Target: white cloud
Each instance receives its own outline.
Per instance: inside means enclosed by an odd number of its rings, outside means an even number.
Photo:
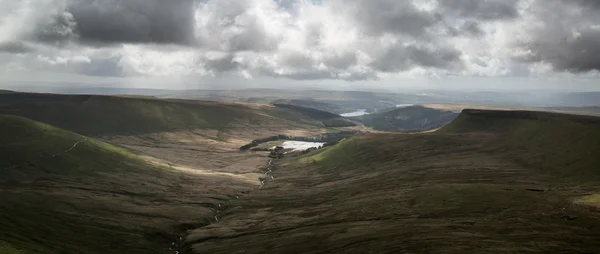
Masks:
[[[5,68],[30,72],[45,71],[104,77],[238,77],[255,80],[261,77],[279,77],[301,80],[371,80],[402,76],[407,77],[483,76],[496,77],[555,75],[565,72],[596,73],[600,66],[595,42],[599,41],[598,17],[594,15],[600,7],[588,1],[535,0],[485,1],[463,0],[377,0],[326,0],[322,1],[296,0],[207,0],[195,3],[190,0],[175,0],[167,9],[159,0],[119,2],[112,0],[95,0],[94,4],[81,0],[0,0],[0,59],[4,60],[0,65]]]

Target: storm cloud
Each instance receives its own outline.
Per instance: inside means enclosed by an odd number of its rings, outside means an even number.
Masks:
[[[22,42],[8,41],[4,41],[6,42],[0,42],[0,52],[16,54],[23,53],[27,53],[32,51],[35,50],[31,47]]]
[[[483,20],[489,20],[512,19],[517,18],[519,14],[517,8],[518,0],[440,0],[439,3],[441,7],[440,12],[448,14],[451,14],[463,17],[468,17]]]
[[[492,76],[496,77],[558,74],[566,72],[578,75],[600,70],[600,54],[597,46],[600,42],[600,2],[591,0],[325,0],[320,1],[288,0],[46,0],[34,1],[0,0],[0,52],[6,60],[5,67],[21,70],[66,72],[88,76],[117,77],[159,76],[178,77],[189,75],[212,76],[272,77],[300,80],[376,80],[396,75],[477,76]]]
[[[597,1],[579,0],[574,1],[556,0],[549,0],[545,1],[537,0],[532,5],[536,12],[530,13],[530,18],[536,20],[536,25],[526,30],[530,36],[525,38],[518,42],[520,48],[526,53],[520,56],[519,60],[530,62],[541,62],[550,64],[556,71],[585,72],[593,70],[600,70],[600,26],[600,17],[599,13],[600,5]]]
[[[192,43],[194,38],[193,34],[195,22],[194,17],[194,0],[172,0],[166,1],[158,0],[75,0],[68,5],[67,11],[72,14],[72,18],[76,25],[76,32],[80,40],[85,41],[105,43],[168,43],[188,45]]]

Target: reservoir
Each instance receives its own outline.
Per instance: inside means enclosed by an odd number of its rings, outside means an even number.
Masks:
[[[316,142],[315,142],[295,141],[285,141],[281,146],[285,149],[293,149],[293,151],[302,151],[312,147],[318,148],[318,147],[323,145],[326,143]]]
[[[360,110],[353,112],[341,114],[340,115],[344,117],[353,117],[365,115],[370,114],[365,110],[367,109],[360,109]]]

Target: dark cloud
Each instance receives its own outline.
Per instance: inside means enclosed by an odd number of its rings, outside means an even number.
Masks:
[[[379,71],[388,72],[395,72],[408,70],[414,67],[419,67],[445,69],[456,69],[462,67],[462,62],[460,58],[462,53],[454,49],[443,47],[436,48],[412,45],[405,47],[397,45],[398,46],[391,47],[384,51],[375,61],[371,63],[371,67]]]
[[[282,57],[280,63],[284,66],[290,67],[294,69],[305,69],[305,70],[313,68],[313,67],[316,63],[314,59],[309,56],[305,54],[299,53],[290,53],[292,54],[287,54]]]
[[[277,47],[280,38],[274,38],[268,35],[263,22],[271,22],[262,20],[258,17],[256,12],[252,10],[252,1],[224,0],[217,1],[213,0],[200,5],[200,14],[208,17],[197,27],[199,44],[203,47],[231,52],[242,51],[270,51]]]
[[[22,42],[6,41],[8,42],[0,42],[0,52],[16,54],[28,53],[33,51],[35,50],[31,47]]]
[[[74,19],[70,12],[65,12],[55,15],[53,15],[49,21],[41,20],[42,23],[36,27],[36,31],[33,36],[34,40],[46,43],[61,45],[77,37],[76,32],[76,24]]]
[[[600,1],[596,0],[563,0],[564,3],[569,4],[576,4],[584,7],[591,8],[600,9]]]
[[[182,44],[187,45],[193,43],[194,25],[194,0],[72,0],[68,8],[76,25],[76,32],[81,41],[97,43],[146,43],[169,44]]]
[[[276,77],[287,78],[297,80],[324,80],[328,79],[333,80],[356,81],[367,80],[376,80],[377,78],[376,73],[371,71],[365,72],[356,72],[350,71],[346,72],[336,71],[331,71],[309,70],[300,72],[288,73],[280,74],[282,73],[276,73],[271,70],[267,69],[260,70],[261,75]]]
[[[594,70],[600,71],[600,40],[600,30],[582,30],[580,35],[574,38],[565,37],[558,41],[547,41],[540,38],[533,43],[523,46],[531,51],[531,55],[520,59],[533,62],[546,62],[551,64],[554,69],[562,71],[583,72]]]
[[[477,22],[466,22],[466,23],[462,25],[460,30],[465,34],[472,36],[481,36],[485,34],[485,33],[481,28]]]
[[[234,61],[234,55],[230,54],[223,57],[214,59],[205,59],[203,62],[204,66],[209,70],[219,72],[225,72],[235,70],[241,65],[238,62]]]
[[[439,11],[445,14],[452,14],[464,17],[468,17],[483,20],[489,20],[512,19],[518,17],[519,15],[517,7],[518,0],[439,0],[440,9]]]
[[[345,69],[352,66],[356,64],[358,60],[358,58],[355,52],[346,52],[348,53],[340,54],[332,54],[326,55],[324,59],[323,58],[323,62],[326,66],[331,67],[337,69]]]
[[[526,32],[532,37],[518,42],[518,47],[527,54],[517,59],[525,62],[542,62],[550,64],[556,71],[585,72],[595,70],[600,70],[600,28],[600,16],[597,9],[600,5],[596,1],[576,0],[571,1],[559,0],[535,0],[533,7],[536,11],[532,14],[543,25],[534,27]]]
[[[409,1],[387,0],[371,1],[373,0],[348,0],[341,3],[354,8],[350,12],[355,20],[363,29],[365,33],[373,35],[379,35],[387,33],[406,35],[417,37],[421,36],[427,33],[427,29],[437,23],[441,18],[438,14],[419,9]]]
[[[451,36],[467,36],[476,37],[483,36],[485,33],[478,23],[473,21],[468,21],[463,24],[457,27],[448,27],[448,34]]]
[[[112,56],[114,57],[102,58],[94,58],[90,59],[90,62],[76,64],[73,68],[74,68],[75,72],[85,75],[90,76],[120,77],[124,77],[125,75],[124,71],[120,63],[122,57],[118,56]]]

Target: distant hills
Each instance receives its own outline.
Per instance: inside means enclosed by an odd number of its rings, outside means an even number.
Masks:
[[[7,114],[16,115],[39,121],[86,135],[127,134],[138,134],[165,131],[182,130],[198,128],[225,131],[230,128],[238,128],[245,125],[261,126],[282,125],[312,127],[352,126],[353,123],[342,118],[338,115],[306,108],[296,107],[292,108],[267,106],[269,105],[257,106],[234,103],[207,101],[197,101],[115,96],[91,95],[68,95],[25,93],[0,93],[0,114]]]
[[[303,107],[289,104],[272,104],[279,108],[283,108],[298,112],[311,118],[316,119],[321,121],[325,127],[352,127],[357,124],[339,115],[332,113],[316,109]]]
[[[405,132],[415,132],[426,131],[442,127],[455,119],[459,115],[456,112],[441,110],[419,106],[412,106],[387,110],[386,110],[352,118],[362,123],[366,126],[371,127],[376,130],[382,131]]]

